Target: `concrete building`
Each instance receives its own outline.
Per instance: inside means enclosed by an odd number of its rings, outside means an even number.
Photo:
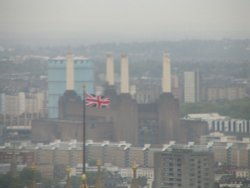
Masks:
[[[185,143],[192,142],[199,143],[199,140],[201,136],[209,134],[209,129],[208,124],[206,121],[202,120],[194,119],[196,120],[190,119],[180,119],[180,127],[181,137],[179,138],[180,142],[181,143]]]
[[[204,136],[201,137],[201,144],[206,144],[209,149],[214,152],[214,154],[215,162],[222,166],[241,168],[248,168],[250,165],[250,140],[249,138],[245,138],[242,140],[237,140],[236,137],[228,136],[223,135],[225,134],[219,133],[211,133],[210,135]],[[206,143],[202,143],[206,140],[210,141]]]
[[[155,177],[154,186],[156,188],[178,188],[176,187],[185,188],[214,188],[213,159],[213,155],[210,151],[203,148],[191,148],[184,146],[173,145],[162,152],[156,152],[154,159],[154,173]]]
[[[48,118],[58,118],[58,104],[59,98],[63,95],[66,90],[74,90],[78,96],[83,96],[83,91],[82,86],[84,83],[86,87],[86,91],[93,93],[94,91],[94,70],[93,63],[88,58],[82,57],[75,57],[71,54],[68,54],[66,58],[64,57],[59,57],[53,58],[48,61],[48,105],[47,103],[48,111]]]
[[[249,178],[249,169],[239,169],[235,170],[235,177],[238,178],[236,177],[245,178]]]
[[[29,165],[35,162],[38,165],[57,165],[61,164],[71,166],[69,167],[74,167],[82,163],[82,142],[77,142],[76,140],[64,141],[57,140],[46,144],[39,143],[35,144],[27,142],[19,142],[14,151],[12,144],[6,143],[0,147],[0,163],[10,163],[11,159],[13,156],[13,151],[18,157],[18,163],[23,164]],[[150,145],[146,145],[142,147],[136,147],[126,142],[111,142],[107,141],[99,142],[95,142],[91,140],[87,140],[86,145],[86,162],[100,160],[101,164],[111,164],[115,166],[122,167],[130,167],[135,163],[141,167],[150,168],[154,167],[154,153],[159,152],[167,148],[165,147],[176,143],[172,142],[165,145],[159,145],[158,147],[154,147]]]
[[[236,119],[225,116],[222,116],[216,113],[209,113],[205,114],[189,114],[183,119],[195,120],[199,120],[206,121],[208,124],[209,132],[219,132],[224,133],[227,135],[233,135],[237,136],[237,138],[249,137],[250,129],[250,120],[240,119]]]
[[[10,116],[15,117],[22,115],[24,112],[25,114],[25,93],[23,92],[21,92],[16,94],[10,95],[9,95],[2,93],[1,96],[1,106],[0,110],[1,114]]]
[[[205,101],[210,101],[214,102],[216,101],[231,100],[240,99],[244,98],[248,96],[247,89],[247,84],[243,82],[238,83],[237,81],[233,81],[228,79],[223,81],[217,79],[213,80],[207,81],[209,83],[204,83],[204,87],[202,89],[202,99]]]
[[[184,98],[183,96],[184,94],[183,90],[184,90],[183,86],[183,82],[182,84],[180,80],[180,75],[176,74],[173,74],[171,78],[172,82],[172,92],[174,96],[174,97],[178,99],[180,103],[182,103]]]
[[[202,135],[200,138],[200,139],[199,143],[203,145],[205,145],[209,143],[210,142],[218,141],[222,141],[229,142],[229,143],[237,141],[237,140],[236,136],[232,136],[224,135],[223,133],[217,132],[214,132],[210,133],[206,135]]]
[[[135,161],[140,168],[151,169],[155,167],[158,169],[157,174],[159,179],[159,174],[164,167],[167,176],[166,181],[170,182],[169,178],[179,179],[179,180],[185,177],[185,173],[191,173],[193,170],[197,176],[199,171],[199,160],[201,161],[200,170],[203,175],[203,168],[208,165],[206,172],[210,172],[211,168],[216,164],[221,167],[225,167],[228,169],[245,169],[250,167],[250,140],[246,139],[239,141],[223,135],[214,135],[215,139],[213,141],[211,134],[209,143],[197,145],[191,142],[185,145],[176,144],[175,142],[170,142],[166,144],[157,146],[151,145],[145,145],[142,147],[137,147],[127,142],[108,142],[110,141],[95,142],[91,140],[87,140],[86,145],[86,162],[91,164],[97,160],[100,160],[101,164],[107,164],[111,166],[116,166],[120,168],[130,168]],[[68,142],[56,140],[56,141],[47,144],[24,142],[17,143],[15,148],[13,148],[13,144],[6,143],[0,146],[0,164],[10,164],[15,153],[17,165],[24,165],[29,166],[35,163],[38,169],[40,169],[47,177],[55,172],[52,172],[59,167],[62,168],[68,166],[71,168],[77,168],[82,165],[82,142],[77,142],[76,140],[66,141]],[[170,168],[170,164],[161,160],[169,159],[168,153],[171,153],[173,163],[172,165],[174,177],[171,176],[172,171],[166,168]],[[160,153],[160,159],[154,158],[155,153]],[[206,158],[204,153],[208,153],[213,152],[213,157],[209,154]],[[181,177],[178,176],[178,169],[181,170]],[[191,165],[190,161],[193,161],[194,157],[193,168]],[[197,184],[199,177],[195,181]],[[213,162],[209,161],[213,158]],[[157,168],[163,168],[160,170]],[[158,179],[157,181],[162,181]]]
[[[200,74],[197,70],[196,72],[184,72],[184,102],[187,103],[192,103],[199,102],[200,100],[200,94],[201,90],[200,81]]]
[[[2,93],[0,96],[0,112],[3,116],[2,123],[4,128],[1,127],[1,132],[4,132],[4,134],[1,138],[6,141],[7,140],[12,140],[14,136],[16,140],[17,139],[22,139],[20,140],[26,139],[26,140],[30,139],[31,129],[31,120],[46,116],[45,115],[45,93],[40,91],[26,92],[28,93],[21,92],[11,95]]]
[[[25,113],[36,116],[40,117],[44,117],[45,115],[45,102],[46,98],[45,96],[45,92],[30,92],[25,94]]]
[[[25,93],[23,92],[19,92],[19,93],[11,95],[6,94],[2,93],[1,96],[0,101],[1,106],[0,107],[0,112],[1,114],[13,117],[17,117],[26,114],[37,116],[44,116],[45,110],[45,93],[43,92],[29,92]]]

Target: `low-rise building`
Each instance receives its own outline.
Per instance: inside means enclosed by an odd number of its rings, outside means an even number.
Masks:
[[[222,116],[217,113],[207,113],[203,114],[202,113],[198,114],[189,114],[184,117],[184,119],[193,120],[199,120],[206,121],[208,124],[209,132],[220,132],[224,133],[228,135],[233,135],[237,136],[237,138],[249,137],[250,129],[250,120],[241,119],[237,119],[231,118],[227,116]]]

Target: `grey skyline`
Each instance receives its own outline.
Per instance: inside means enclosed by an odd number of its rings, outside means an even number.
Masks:
[[[147,0],[66,0],[0,0],[0,39],[5,41],[36,42],[47,40],[52,43],[68,43],[78,41],[90,43],[93,42],[121,42],[163,40],[200,39],[215,39],[230,38],[235,39],[250,38],[250,26],[249,22],[250,14],[250,0]]]

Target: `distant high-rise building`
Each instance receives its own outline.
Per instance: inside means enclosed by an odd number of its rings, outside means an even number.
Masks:
[[[192,103],[199,102],[200,100],[200,73],[198,72],[184,72],[184,102],[187,103]]]
[[[156,152],[154,156],[154,162],[155,188],[212,188],[214,187],[213,160],[213,153],[204,148],[203,149],[199,148],[193,148],[191,147],[174,145],[174,146],[168,148],[164,151],[160,152]]]
[[[24,113],[25,111],[25,93],[21,92],[16,94],[10,95],[4,94],[2,93],[0,98],[1,104],[0,112],[5,115],[12,116],[18,116]]]
[[[44,108],[45,93],[43,92],[29,92],[27,93],[21,92],[13,94],[10,95],[2,93],[0,96],[0,113],[9,117],[16,117],[20,116],[24,114],[28,114],[32,115],[37,114],[35,115],[43,116],[44,114]]]
[[[67,90],[75,90],[78,96],[83,96],[83,90],[82,85],[85,84],[87,92],[94,92],[94,70],[93,63],[88,58],[82,57],[75,57],[71,54],[68,54],[66,58],[64,57],[58,57],[50,59],[48,63],[48,105],[47,103],[48,111],[48,118],[58,118],[58,103],[59,99],[63,94]]]

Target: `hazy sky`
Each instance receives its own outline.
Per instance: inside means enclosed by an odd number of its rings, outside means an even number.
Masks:
[[[0,0],[0,38],[7,40],[45,40],[49,39],[52,41],[61,40],[85,40],[89,42],[140,41],[188,39],[202,39],[206,38],[210,39],[231,38],[250,38],[250,0]]]

